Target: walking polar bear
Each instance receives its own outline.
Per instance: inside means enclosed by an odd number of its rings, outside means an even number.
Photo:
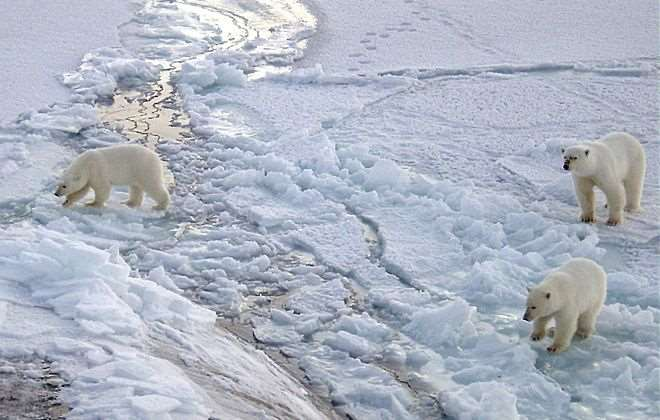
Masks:
[[[527,306],[523,319],[534,322],[531,338],[534,342],[543,339],[546,334],[546,326],[550,320],[554,318],[556,324],[553,343],[546,349],[550,352],[558,353],[567,349],[570,344],[574,333],[583,338],[590,337],[594,330],[596,321],[606,298],[607,276],[604,270],[597,264],[589,259],[581,258],[573,258],[558,269],[546,276],[540,284],[528,291]]]
[[[641,199],[646,168],[646,160],[645,153],[639,141],[631,135],[616,132],[612,133],[597,141],[578,145],[562,149],[564,161],[563,168],[572,174],[576,191],[576,195],[582,210],[580,221],[590,223],[595,221],[595,201],[593,187],[597,186],[606,194],[609,211],[608,225],[617,225],[623,221],[623,210],[630,211],[641,210]]]
[[[110,194],[112,185],[129,186],[129,200],[123,203],[131,207],[140,207],[145,193],[157,203],[153,208],[157,210],[164,210],[169,206],[170,198],[164,182],[163,171],[163,165],[157,154],[140,145],[118,145],[86,151],[78,156],[64,173],[55,193],[57,197],[65,195],[66,199],[62,205],[69,208],[85,196],[90,189],[94,190],[95,197],[93,201],[85,205],[100,208],[104,206]]]

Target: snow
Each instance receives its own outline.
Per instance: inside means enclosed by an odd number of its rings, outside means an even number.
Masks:
[[[78,69],[59,69],[71,100],[30,112],[0,128],[0,173],[7,181],[0,189],[0,336],[0,358],[41,357],[58,362],[68,387],[61,393],[74,418],[325,418],[330,411],[360,419],[437,418],[443,415],[463,419],[657,417],[660,392],[658,265],[659,212],[657,94],[657,3],[641,0],[632,6],[611,2],[597,8],[585,0],[567,4],[495,1],[479,6],[451,0],[440,5],[422,0],[313,2],[306,6],[294,1],[149,2],[119,29],[120,48],[110,42],[88,47]],[[163,138],[151,146],[165,159],[176,180],[171,207],[165,214],[121,206],[126,190],[114,191],[106,209],[64,208],[52,192],[57,175],[78,151],[126,141],[94,108],[117,92],[156,89],[165,68],[179,93],[166,102],[190,115],[190,138]],[[642,213],[629,216],[621,227],[605,227],[602,194],[598,193],[598,224],[581,225],[569,175],[561,170],[560,147],[616,130],[628,131],[642,140],[649,162]],[[531,326],[521,319],[528,288],[571,257],[588,257],[604,265],[609,277],[609,295],[592,339],[574,341],[567,352],[554,356],[528,338]]]
[[[0,123],[6,123],[17,117],[19,113],[32,109],[45,107],[54,102],[66,101],[70,93],[58,82],[58,78],[62,73],[73,70],[78,66],[83,55],[92,49],[119,45],[119,39],[116,27],[131,18],[135,3],[130,0],[115,1],[111,2],[78,0],[54,0],[49,2],[47,8],[38,0],[17,1],[3,0],[0,4],[4,14],[3,23],[0,29],[0,51],[2,51],[2,65],[0,65],[0,97],[12,99],[3,101],[0,113]]]

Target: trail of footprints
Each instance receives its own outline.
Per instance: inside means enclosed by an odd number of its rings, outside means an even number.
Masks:
[[[378,43],[381,43],[380,47],[387,48],[386,40],[393,35],[418,32],[418,30],[412,21],[416,19],[423,22],[427,22],[432,21],[430,17],[424,15],[424,11],[415,9],[410,12],[413,18],[409,21],[405,20],[397,24],[392,24],[386,25],[382,31],[378,32],[371,31],[365,32],[363,37],[359,42],[363,52],[357,51],[349,53],[348,56],[352,61],[347,70],[350,72],[355,73],[363,77],[367,74],[363,71],[364,67],[374,63],[373,57],[369,57],[373,52],[377,51],[379,47]],[[404,0],[403,3],[407,5],[413,5],[416,0]],[[423,5],[422,8],[427,8]]]

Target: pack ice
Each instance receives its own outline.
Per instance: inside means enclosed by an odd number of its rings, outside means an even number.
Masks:
[[[122,47],[91,51],[61,79],[72,90],[71,100],[26,113],[0,129],[0,225],[0,359],[50,359],[68,385],[60,393],[73,418],[331,418],[338,416],[365,419],[441,418],[478,419],[657,417],[660,392],[658,269],[658,161],[656,2],[642,0],[631,6],[610,0],[596,8],[587,0],[564,4],[529,2],[480,4],[382,1],[302,3],[291,0],[241,2],[151,1],[119,30]],[[149,97],[162,74],[172,68],[176,93],[167,103],[188,118],[189,139],[166,138],[154,145],[176,179],[170,211],[164,216],[121,206],[128,192],[114,193],[105,210],[61,208],[52,193],[58,174],[76,154],[91,148],[124,142],[126,136],[101,120],[95,106],[115,95],[146,89]],[[570,179],[562,170],[560,148],[616,130],[629,132],[641,140],[649,161],[642,212],[617,228],[577,223],[577,207]],[[547,344],[529,341],[531,326],[521,319],[528,288],[574,256],[596,260],[608,272],[608,297],[590,340],[577,340],[559,357],[546,354]],[[604,197],[597,195],[597,212],[604,217]]]

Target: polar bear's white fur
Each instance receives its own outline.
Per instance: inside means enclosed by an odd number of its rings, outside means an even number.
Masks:
[[[556,324],[553,344],[546,349],[550,352],[561,352],[568,348],[574,334],[586,339],[593,333],[597,317],[601,310],[606,297],[607,281],[607,276],[605,272],[597,263],[585,258],[574,258],[549,275],[537,286],[529,290],[527,301],[527,307],[523,319],[529,321],[535,321],[531,338],[534,342],[540,340],[546,335],[546,325],[553,318]]]
[[[116,145],[87,151],[78,156],[64,173],[55,195],[58,196],[67,195],[63,206],[70,207],[85,196],[90,189],[94,190],[95,199],[86,205],[94,207],[103,207],[109,197],[112,185],[120,185],[129,186],[129,200],[124,203],[131,207],[141,207],[144,193],[150,196],[157,203],[154,210],[165,210],[169,204],[170,197],[165,185],[163,175],[163,165],[157,154],[140,145]]]
[[[642,191],[646,168],[645,153],[639,141],[632,136],[625,133],[611,133],[597,141],[573,146],[562,150],[564,161],[564,169],[572,173],[577,197],[582,210],[581,221],[589,223],[595,221],[594,211],[595,209],[594,186],[598,187],[606,194],[609,211],[608,225],[617,225],[623,221],[623,210],[630,211],[636,211],[640,209]]]

